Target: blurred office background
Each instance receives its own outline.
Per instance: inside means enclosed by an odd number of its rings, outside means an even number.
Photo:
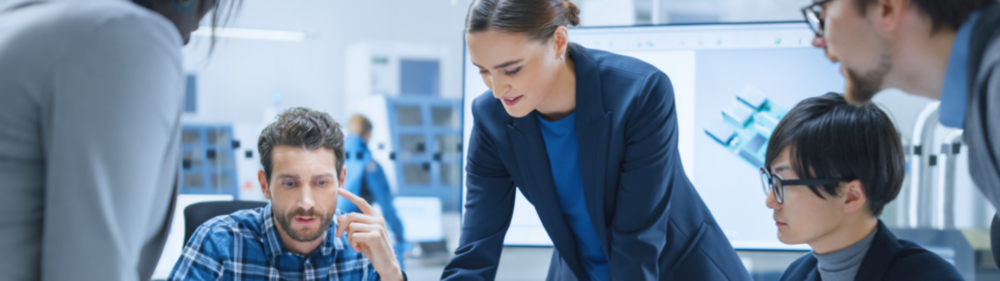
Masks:
[[[182,194],[179,208],[198,201],[227,200],[264,201],[256,178],[260,163],[255,144],[260,130],[285,108],[302,106],[326,111],[344,125],[352,114],[363,114],[373,121],[374,129],[369,147],[385,169],[412,248],[406,255],[405,268],[411,280],[437,280],[458,243],[462,199],[463,97],[479,95],[465,92],[463,23],[471,0],[255,0],[243,2],[237,16],[217,33],[218,41],[210,54],[209,28],[202,28],[184,50],[188,78],[183,119]],[[898,199],[884,209],[883,221],[895,228],[927,228],[926,235],[943,237],[962,236],[972,251],[972,259],[952,258],[974,270],[976,280],[1000,280],[989,250],[988,226],[995,211],[984,201],[969,179],[961,145],[952,146],[953,131],[936,125],[936,118],[926,128],[937,129],[922,143],[935,145],[909,146],[909,160],[926,164],[922,174],[930,177],[915,185],[910,177]],[[802,21],[799,9],[810,0],[574,0],[581,10],[582,26],[620,26],[707,23]],[[506,246],[496,280],[544,280],[553,249],[543,246]],[[893,115],[905,144],[912,144],[917,123],[933,114],[932,101],[894,92],[879,95],[875,101],[884,105]],[[806,253],[800,249],[750,249],[738,251],[756,280],[776,280],[791,261]],[[183,216],[176,215],[173,233],[155,277],[164,278],[179,253],[183,231]],[[965,253],[945,244],[938,253]],[[757,180],[734,188],[761,189]],[[943,191],[947,181],[953,181],[953,194]],[[948,161],[957,162],[953,171],[946,170]],[[943,209],[955,210],[953,216],[945,218]],[[763,208],[763,194],[758,201]]]

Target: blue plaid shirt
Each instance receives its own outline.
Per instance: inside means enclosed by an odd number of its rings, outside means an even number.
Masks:
[[[215,217],[198,227],[183,249],[181,256],[169,276],[168,280],[313,280],[368,281],[381,280],[368,259],[348,246],[346,235],[339,238],[334,237],[337,224],[336,220],[331,224],[322,244],[309,255],[303,255],[289,252],[281,240],[273,218],[271,204],[264,207],[240,211],[227,215]],[[339,209],[334,218],[340,215]]]

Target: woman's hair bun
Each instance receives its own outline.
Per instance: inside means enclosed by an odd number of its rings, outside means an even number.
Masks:
[[[567,8],[566,15],[567,22],[566,25],[569,26],[575,26],[579,25],[580,20],[579,18],[580,10],[575,4],[568,0],[565,0],[565,4]]]
[[[470,6],[466,21],[466,33],[474,33],[488,30],[526,34],[530,38],[534,40],[548,40],[560,26],[577,26],[580,22],[579,16],[580,10],[574,3],[568,0],[475,0]]]

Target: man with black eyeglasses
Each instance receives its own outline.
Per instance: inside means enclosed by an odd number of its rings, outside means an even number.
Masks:
[[[905,161],[900,139],[890,118],[874,104],[850,105],[841,94],[830,93],[802,101],[785,116],[773,132],[768,144],[765,165],[761,170],[762,187],[767,196],[766,205],[773,210],[779,241],[788,244],[808,244],[813,252],[796,260],[785,272],[780,280],[963,280],[951,264],[914,243],[896,238],[878,218],[884,206],[894,199],[900,191],[905,171]]]

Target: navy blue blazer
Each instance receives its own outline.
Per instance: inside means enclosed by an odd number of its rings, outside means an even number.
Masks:
[[[584,197],[589,214],[602,248],[608,259],[612,280],[751,280],[741,261],[684,172],[677,148],[678,131],[672,85],[665,74],[653,66],[637,59],[598,50],[592,50],[573,44],[568,57],[574,61],[577,82],[575,114]],[[587,280],[572,231],[561,211],[544,143],[535,112],[521,118],[510,117],[500,102],[488,91],[473,101],[474,124],[469,145],[467,168],[467,199],[459,248],[442,275],[445,280],[493,280],[514,206],[516,186],[534,206],[555,247],[547,280]]]
[[[880,219],[878,229],[856,275],[855,280],[882,280],[887,281],[898,280],[902,281],[919,280],[964,280],[952,265],[935,254],[910,241],[897,239]],[[791,264],[782,277],[781,281],[808,281],[819,280],[819,274],[815,257],[811,253],[803,256]]]

